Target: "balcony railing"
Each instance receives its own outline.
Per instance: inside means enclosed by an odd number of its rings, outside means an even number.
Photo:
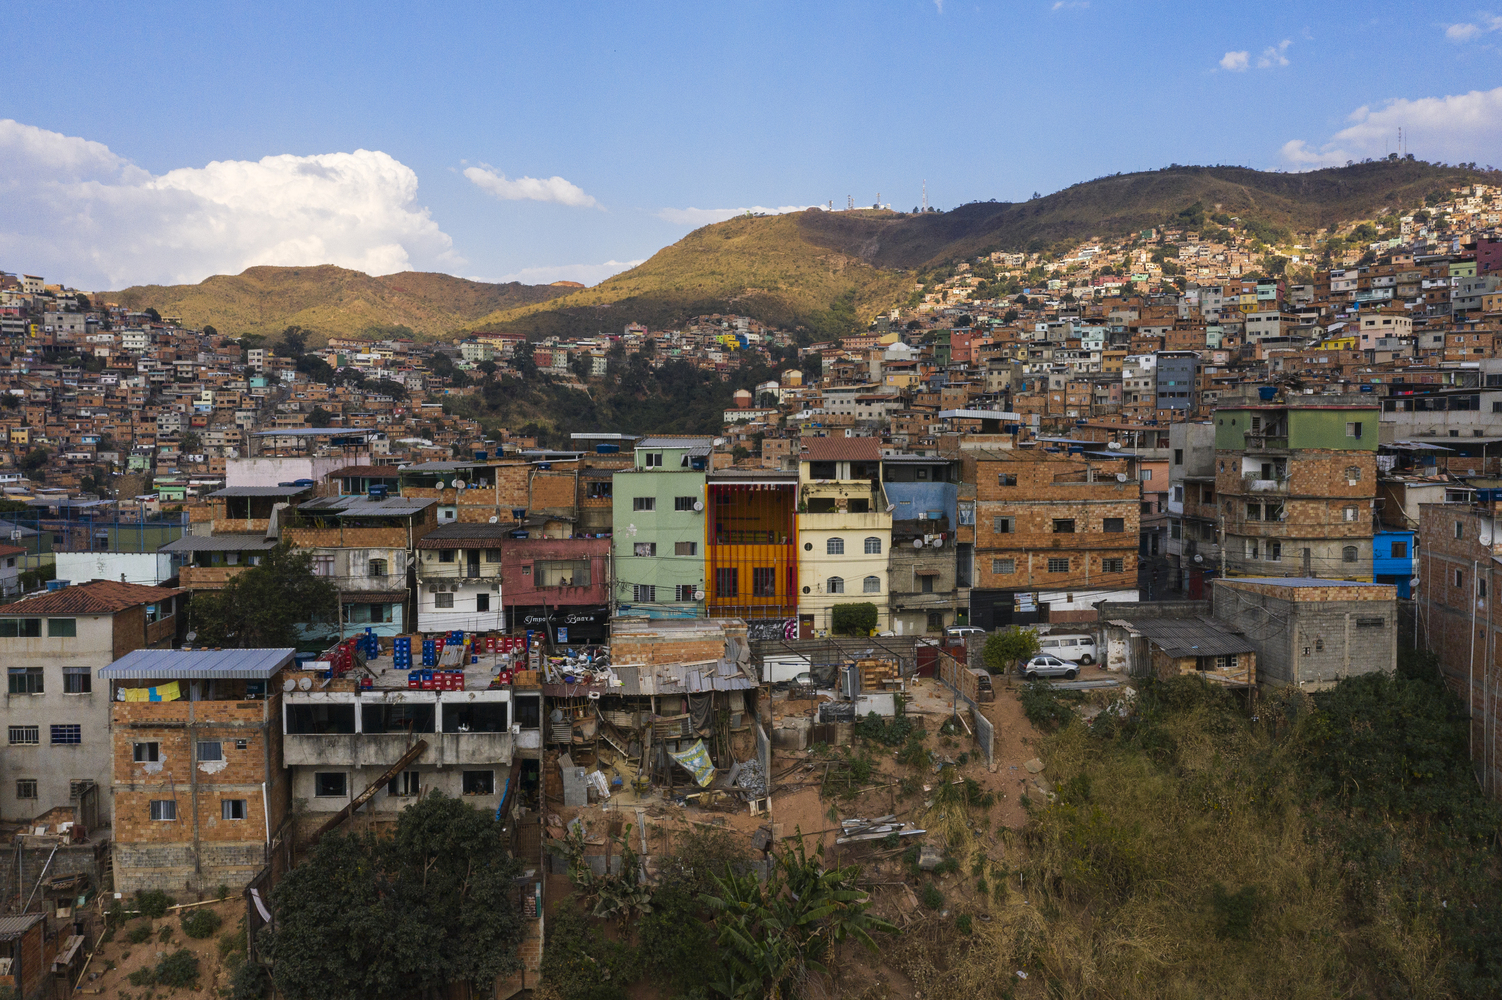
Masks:
[[[1244,437],[1247,450],[1261,451],[1278,450],[1287,450],[1289,446],[1286,433],[1273,434],[1259,433],[1247,433]]]

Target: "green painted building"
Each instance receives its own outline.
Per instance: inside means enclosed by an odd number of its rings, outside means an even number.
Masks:
[[[621,614],[642,614],[652,617],[693,617],[705,614],[705,483],[714,439],[707,437],[646,437],[636,444],[634,468],[614,473],[613,514],[614,598]]]

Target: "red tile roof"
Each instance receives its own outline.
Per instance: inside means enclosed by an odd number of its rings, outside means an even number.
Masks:
[[[109,614],[144,604],[155,603],[175,595],[186,593],[187,590],[100,580],[95,580],[24,599],[9,606],[11,613],[28,614]]]
[[[801,461],[880,461],[880,441],[873,437],[806,437],[801,439]]]

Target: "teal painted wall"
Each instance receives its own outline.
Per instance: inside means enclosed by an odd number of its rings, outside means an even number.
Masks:
[[[615,600],[622,605],[634,603],[634,584],[656,586],[655,605],[673,605],[669,613],[701,612],[703,602],[675,601],[676,587],[705,588],[705,512],[675,509],[677,497],[690,497],[703,504],[705,496],[706,473],[668,466],[670,451],[662,470],[621,470],[614,475],[612,540],[614,560]],[[637,497],[655,499],[655,511],[635,509]],[[678,543],[692,543],[693,555],[675,555]],[[655,556],[636,555],[638,545],[655,545]],[[649,615],[653,609],[643,608]]]

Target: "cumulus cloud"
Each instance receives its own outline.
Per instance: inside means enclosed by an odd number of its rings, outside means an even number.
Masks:
[[[544,284],[556,281],[575,281],[588,285],[594,285],[612,276],[644,263],[644,259],[623,262],[612,260],[599,264],[579,264],[532,267],[502,277],[500,281],[517,281],[527,284]]]
[[[1445,33],[1447,39],[1459,43],[1466,42],[1481,36],[1502,30],[1502,17],[1489,15],[1481,18],[1476,22],[1455,23],[1447,26]]]
[[[684,208],[664,208],[657,213],[658,217],[675,224],[696,227],[722,221],[749,213],[756,214],[776,215],[802,211],[814,206],[789,205],[774,208],[761,206],[716,209]]]
[[[1391,100],[1375,108],[1362,105],[1347,118],[1352,124],[1336,133],[1326,142],[1315,147],[1303,139],[1286,142],[1280,151],[1285,161],[1296,167],[1310,169],[1378,156],[1393,149],[1398,128],[1402,126],[1407,144],[1419,158],[1440,162],[1497,161],[1502,155],[1502,87],[1489,90],[1449,96]]]
[[[0,126],[0,258],[7,268],[31,270],[85,289],[119,288],[131,284],[196,282],[214,273],[235,273],[260,264],[305,265],[331,263],[376,274],[463,261],[427,210],[414,205],[419,181],[411,169],[383,152],[363,150],[307,156],[269,156],[257,161],[218,161],[153,175],[101,144],[5,119]]]
[[[1275,46],[1270,46],[1264,49],[1257,62],[1257,67],[1263,69],[1290,65],[1285,53],[1292,43],[1290,39],[1284,39]]]
[[[1236,72],[1246,71],[1249,64],[1249,51],[1229,51],[1219,60],[1219,66],[1227,71]]]
[[[559,176],[542,179],[523,176],[519,178],[510,179],[487,165],[467,167],[463,172],[464,176],[482,190],[502,200],[526,200],[552,202],[572,207],[600,207],[595,198],[589,195],[576,185]]]

